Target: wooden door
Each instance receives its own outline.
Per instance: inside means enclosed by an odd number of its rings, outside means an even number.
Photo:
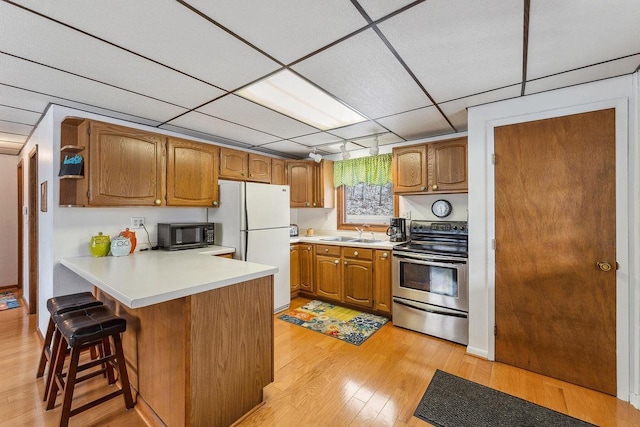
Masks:
[[[287,180],[290,187],[290,208],[306,207],[310,207],[311,203],[313,190],[312,179],[312,167],[309,162],[287,162]]]
[[[90,134],[90,179],[89,204],[96,206],[156,206],[164,203],[165,174],[163,161],[164,137],[156,134],[106,123],[92,122]]]
[[[257,155],[258,154],[248,153],[248,164],[249,180],[258,182],[271,183],[271,158],[267,156]]]
[[[39,224],[38,201],[40,193],[38,182],[38,146],[36,145],[29,154],[28,185],[28,255],[29,271],[28,269],[29,291],[28,299],[29,309],[29,314],[38,314],[38,308],[39,268]]]
[[[466,192],[468,188],[467,157],[467,137],[442,142],[432,143],[428,145],[428,190],[431,192],[443,192],[447,193],[458,192]]]
[[[382,311],[387,313],[391,313],[392,300],[391,291],[391,251],[387,250],[375,250],[374,253],[373,289],[374,295],[374,309],[378,311]]]
[[[313,278],[313,258],[312,245],[302,245],[300,253],[300,290],[310,293],[314,293]]]
[[[302,249],[303,245],[290,245],[290,294],[292,298],[298,295],[300,288],[300,253]]]
[[[286,170],[285,161],[280,159],[271,159],[271,184],[283,185],[287,185],[286,178]]]
[[[321,255],[316,255],[315,272],[315,280],[318,296],[337,301],[341,301],[341,273],[340,258]]]
[[[616,396],[616,277],[615,202],[615,111],[611,109],[495,128],[495,164],[496,292],[495,299],[496,333],[495,346],[496,360]],[[605,262],[613,267],[608,272],[598,267],[597,262]]]
[[[219,175],[221,178],[230,179],[243,180],[247,179],[248,167],[248,152],[221,147],[220,150],[220,171]]]
[[[421,192],[426,191],[427,179],[427,149],[426,145],[422,145],[396,148],[393,149],[393,193],[404,193]]]
[[[218,207],[218,147],[210,144],[200,143],[173,138],[168,138],[167,145],[167,205],[176,206]]]
[[[17,245],[18,255],[18,290],[22,292],[24,284],[24,270],[23,272],[24,264],[24,216],[23,212],[24,200],[24,164],[23,160],[20,160],[17,167],[17,193],[18,203],[17,205],[18,213],[17,217],[18,221],[17,225],[18,237]]]
[[[356,259],[345,258],[343,263],[344,301],[353,304],[369,308],[373,308],[373,261]]]

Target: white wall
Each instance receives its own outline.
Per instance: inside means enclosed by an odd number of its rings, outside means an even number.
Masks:
[[[0,286],[13,286],[17,284],[18,278],[18,255],[17,234],[18,218],[17,181],[17,164],[20,157],[0,154],[0,199],[3,201],[0,204],[0,233],[3,243],[0,247]]]
[[[470,257],[469,261],[470,293],[470,332],[468,352],[494,360],[494,337],[492,332],[495,319],[495,259],[491,244],[494,234],[494,186],[491,156],[493,149],[493,129],[497,126],[608,108],[616,107],[616,216],[617,260],[620,266],[617,276],[617,347],[618,397],[638,405],[638,370],[640,359],[638,348],[638,299],[640,291],[639,268],[639,222],[638,167],[640,163],[638,148],[638,73],[630,75],[480,106],[469,108],[469,197]]]

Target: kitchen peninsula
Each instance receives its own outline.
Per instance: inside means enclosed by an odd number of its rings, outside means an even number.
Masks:
[[[215,247],[173,252],[157,251],[139,252],[123,257],[84,257],[62,258],[62,264],[95,286],[95,294],[120,316],[127,319],[127,330],[122,337],[131,384],[137,392],[137,408],[148,423],[170,426],[192,426],[197,425],[228,426],[262,403],[264,387],[273,381],[273,275],[278,268],[219,257],[224,251]]]

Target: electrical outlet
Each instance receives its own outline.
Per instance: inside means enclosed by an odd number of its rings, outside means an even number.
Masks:
[[[405,211],[403,217],[408,220],[412,219],[411,218],[411,211],[409,210],[407,211]]]
[[[143,227],[145,222],[144,219],[144,217],[131,217],[131,228],[134,229],[138,229]]]

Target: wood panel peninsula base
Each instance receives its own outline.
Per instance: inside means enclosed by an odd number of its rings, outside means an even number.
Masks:
[[[268,276],[132,310],[98,288],[95,295],[128,321],[123,343],[132,385],[138,393],[139,410],[148,423],[170,426],[229,426],[263,403],[263,388],[273,381],[274,372],[273,345],[273,276]],[[144,406],[148,406],[158,418],[146,413]]]

